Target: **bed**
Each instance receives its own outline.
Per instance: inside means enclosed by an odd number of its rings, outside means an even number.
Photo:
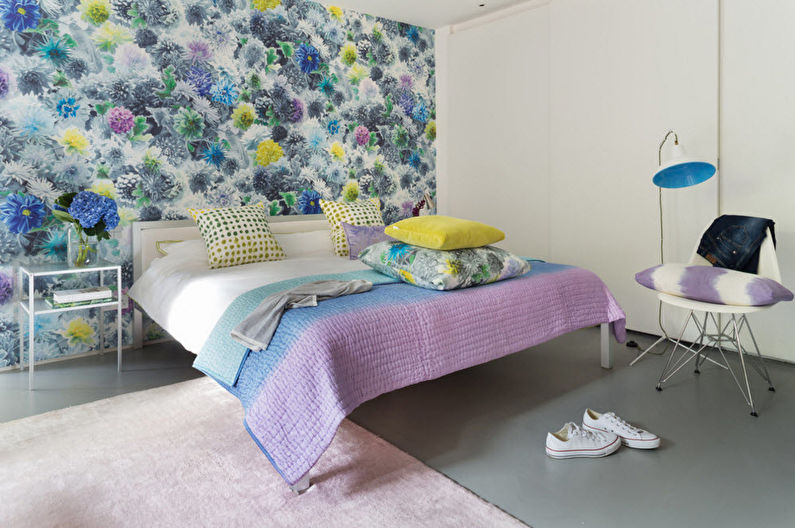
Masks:
[[[360,404],[384,393],[502,357],[581,328],[601,325],[601,366],[612,368],[612,337],[623,343],[625,315],[603,282],[594,273],[577,267],[533,261],[531,271],[522,277],[470,289],[441,292],[422,289],[379,274],[358,261],[332,256],[328,224],[322,215],[271,218],[271,229],[277,238],[283,237],[287,260],[210,270],[201,246],[198,228],[190,221],[138,222],[133,232],[135,282],[129,294],[136,302],[135,343],[142,346],[142,310],[188,350],[198,355],[193,366],[212,377],[240,400],[245,410],[244,425],[254,441],[292,489],[299,492],[309,486],[309,471],[327,447],[342,420]],[[374,285],[370,292],[323,301],[315,308],[287,310],[267,350],[252,352],[230,338],[230,331],[267,296],[304,283],[326,278],[370,280]],[[180,249],[167,255],[170,247]]]

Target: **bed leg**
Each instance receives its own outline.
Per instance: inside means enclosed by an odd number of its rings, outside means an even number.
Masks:
[[[600,340],[601,344],[601,367],[607,369],[613,368],[613,352],[611,346],[610,327],[610,323],[603,323],[601,326],[601,336]]]
[[[310,480],[309,473],[305,474],[299,481],[294,484],[289,486],[290,490],[297,495],[304,493],[311,485]]]

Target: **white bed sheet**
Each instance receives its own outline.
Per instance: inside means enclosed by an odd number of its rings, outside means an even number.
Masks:
[[[240,295],[252,289],[272,283],[303,276],[370,269],[357,260],[351,260],[334,256],[293,258],[274,262],[257,263],[214,270],[209,269],[207,258],[197,258],[195,254],[172,254],[154,261],[130,289],[129,294],[148,315],[189,351],[198,353],[227,307]]]

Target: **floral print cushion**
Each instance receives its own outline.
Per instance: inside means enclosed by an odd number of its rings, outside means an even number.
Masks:
[[[519,276],[529,271],[531,266],[527,261],[507,251],[495,247],[485,246],[477,248],[453,250],[434,250],[411,245],[396,241],[386,241],[369,246],[358,255],[360,260],[377,271],[414,285],[429,289],[440,290],[451,290],[465,288],[499,281]]]

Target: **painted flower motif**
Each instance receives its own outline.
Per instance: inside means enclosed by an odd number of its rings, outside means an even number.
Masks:
[[[406,38],[410,40],[411,42],[416,43],[419,39],[419,29],[415,26],[410,26],[406,32]]]
[[[289,117],[290,121],[295,123],[299,122],[303,119],[304,115],[305,108],[303,103],[299,98],[294,98],[291,103],[292,107],[292,112]]]
[[[85,155],[90,145],[89,140],[82,134],[78,128],[74,127],[70,127],[64,131],[62,136],[57,141],[62,145],[67,153],[74,154]]]
[[[187,140],[192,140],[200,138],[203,134],[205,126],[203,117],[190,107],[181,107],[174,121],[176,131]]]
[[[58,260],[64,260],[67,256],[68,244],[67,231],[63,230],[52,229],[48,231],[46,238],[41,245],[41,249],[44,254],[49,257]]]
[[[30,101],[29,98],[14,98],[12,101],[19,101],[20,105],[14,105],[10,112],[16,133],[25,138],[37,141],[42,141],[53,133],[54,129],[54,122],[52,113],[34,101]]]
[[[339,120],[330,120],[327,127],[328,131],[331,135],[335,135],[339,133],[340,131],[340,125]]]
[[[355,44],[349,42],[344,46],[342,48],[340,52],[340,59],[344,64],[348,66],[352,66],[356,62],[358,55],[358,51]]]
[[[412,168],[417,169],[420,167],[421,163],[421,158],[419,154],[415,151],[414,151],[409,155],[408,162],[409,164]]]
[[[109,0],[81,0],[79,8],[82,14],[83,19],[97,26],[101,25],[109,19],[112,9]]]
[[[398,270],[399,275],[401,276],[404,281],[409,283],[411,284],[415,284],[415,280],[413,276],[409,271],[401,269],[402,270]]]
[[[94,345],[95,341],[94,337],[95,333],[94,329],[89,325],[83,317],[76,317],[68,322],[67,324],[59,333],[68,340],[68,344],[73,347],[81,345],[90,346]]]
[[[263,12],[269,9],[273,9],[277,7],[281,4],[281,0],[252,0],[252,6],[259,11]]]
[[[396,125],[393,130],[392,139],[393,144],[397,147],[401,148],[405,148],[409,144],[410,136],[408,132],[404,127],[400,125]]]
[[[38,25],[41,18],[41,13],[39,5],[36,0],[0,0],[0,12],[5,28],[12,31],[21,32],[30,29],[35,29]]]
[[[40,199],[35,196],[22,194],[10,194],[0,208],[0,217],[6,225],[11,233],[22,234],[26,234],[32,229],[40,227],[47,215],[47,210],[45,205]]]
[[[193,85],[199,95],[205,97],[209,95],[213,86],[212,77],[210,73],[199,67],[193,65],[186,74],[186,82]]]
[[[210,62],[212,56],[212,52],[208,44],[202,40],[191,40],[186,44],[185,51],[186,60],[193,64]]]
[[[3,99],[16,90],[16,77],[12,70],[0,64],[0,99]]]
[[[415,105],[412,114],[413,119],[422,123],[426,123],[430,116],[430,112],[426,105],[424,99],[420,98],[419,102]]]
[[[116,190],[114,184],[111,180],[99,180],[92,185],[88,190],[94,193],[111,199],[112,200],[116,200]]]
[[[350,202],[356,201],[359,197],[360,193],[359,183],[354,180],[349,180],[344,186],[342,192],[342,196],[343,200]]]
[[[407,116],[411,116],[413,112],[415,103],[414,97],[412,93],[408,91],[403,91],[400,95],[398,99],[398,104]]]
[[[323,211],[320,206],[320,201],[321,197],[319,193],[313,190],[304,190],[297,201],[298,210],[303,214],[319,214]]]
[[[223,145],[217,142],[214,142],[203,151],[202,156],[204,160],[207,164],[212,165],[218,170],[226,158],[226,157]]]
[[[76,103],[75,97],[68,97],[66,98],[61,98],[58,102],[56,106],[56,110],[61,118],[66,119],[71,117],[75,117],[80,107],[80,105]]]
[[[119,46],[116,50],[114,57],[114,63],[118,69],[131,73],[138,73],[148,68],[151,62],[148,53],[136,44],[126,43]]]
[[[39,55],[57,67],[64,65],[70,58],[70,49],[65,40],[48,37],[46,41],[38,48]]]
[[[12,277],[5,273],[0,272],[0,305],[4,305],[13,299],[14,295],[14,288],[13,281]]]
[[[123,107],[113,107],[108,113],[108,123],[113,132],[120,134],[126,134],[132,130],[134,126],[134,116],[131,111]]]
[[[341,22],[343,21],[344,14],[341,8],[337,6],[330,6],[327,8],[330,15],[335,19]]]
[[[356,128],[354,133],[356,141],[360,146],[365,146],[369,144],[370,138],[370,132],[367,127],[361,125]]]
[[[345,151],[343,145],[337,141],[332,144],[329,148],[329,152],[334,159],[342,162],[345,158]]]
[[[369,69],[357,63],[352,66],[348,73],[348,78],[352,85],[358,85],[362,80],[366,79],[369,75]]]
[[[430,141],[434,141],[436,138],[437,130],[436,121],[431,121],[426,124],[425,130],[425,137]]]
[[[359,84],[359,96],[366,100],[371,99],[375,97],[379,94],[379,90],[378,86],[375,81],[370,78],[364,78]]]
[[[402,90],[411,91],[413,88],[414,80],[412,76],[407,74],[400,75],[400,86]]]
[[[303,73],[311,73],[317,70],[320,65],[319,51],[315,47],[304,43],[303,43],[295,50],[294,59]]]
[[[96,42],[100,50],[112,52],[120,45],[132,41],[132,35],[128,29],[122,26],[107,21],[92,35],[92,39]]]
[[[282,147],[279,144],[272,140],[265,140],[258,145],[255,157],[257,164],[264,167],[276,162],[282,158],[284,154]]]
[[[408,255],[411,249],[410,245],[403,243],[397,243],[390,245],[385,255],[386,260],[389,262],[398,260]]]
[[[222,76],[216,83],[212,85],[210,92],[212,100],[228,106],[234,104],[239,94],[239,91],[232,79],[227,76]]]
[[[248,103],[240,103],[232,113],[233,126],[245,131],[253,124],[256,119],[256,112],[253,106]]]

